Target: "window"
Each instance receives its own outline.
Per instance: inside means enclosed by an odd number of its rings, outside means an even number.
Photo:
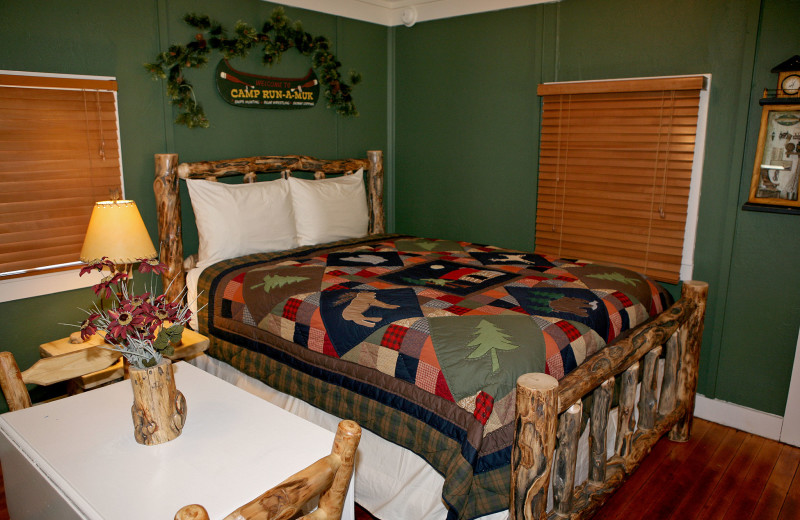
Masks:
[[[0,72],[0,209],[0,281],[53,271],[77,264],[84,236],[94,202],[122,195],[121,168],[115,79],[107,78],[54,75],[30,75],[26,73]]]
[[[690,277],[699,190],[707,93],[705,76],[677,77],[539,84],[538,92],[543,98],[536,232],[536,249],[538,253],[617,264],[649,275],[660,281],[677,283],[681,277]]]

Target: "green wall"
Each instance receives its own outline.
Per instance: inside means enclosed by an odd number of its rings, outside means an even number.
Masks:
[[[800,216],[738,211],[734,229],[728,291],[722,330],[718,335],[721,344],[715,393],[721,399],[783,415],[800,325]],[[749,102],[750,112],[747,121],[744,159],[740,167],[739,204],[747,201],[756,151],[761,112],[758,102],[764,87],[776,88],[776,74],[770,72],[771,68],[796,54],[800,54],[800,33],[796,30],[800,19],[797,2],[792,0],[772,0],[764,3],[755,56]]]
[[[761,21],[761,2],[750,0],[666,0],[635,3],[624,0],[565,0],[557,3],[424,23],[396,30],[396,126],[396,219],[397,231],[527,248],[534,245],[539,106],[535,85],[542,82],[711,73],[712,79],[694,278],[710,282],[710,296],[702,354],[699,391],[705,395],[783,416],[797,337],[800,277],[797,264],[799,217],[741,211],[751,173],[760,112],[757,101],[764,87],[774,88],[777,76],[768,70],[799,51],[797,4],[789,0],[765,0]]]
[[[800,218],[742,211],[754,158],[760,111],[757,100],[763,87],[775,87],[774,65],[800,52],[797,0],[654,0],[646,2],[574,0],[389,28],[287,7],[289,17],[302,20],[307,32],[329,36],[344,67],[362,72],[365,81],[354,91],[360,118],[343,119],[321,105],[307,111],[265,111],[237,109],[219,99],[210,80],[213,65],[188,73],[213,125],[208,131],[176,128],[160,82],[152,82],[140,67],[169,43],[186,43],[194,34],[180,19],[187,12],[207,13],[230,28],[239,18],[259,26],[275,5],[257,0],[164,0],[113,2],[95,0],[20,2],[0,0],[0,65],[2,69],[117,76],[126,194],[137,201],[151,234],[155,235],[155,207],[151,188],[153,153],[176,152],[185,160],[260,154],[302,153],[326,157],[359,155],[369,148],[387,150],[389,227],[398,231],[524,248],[533,247],[538,155],[539,105],[535,87],[540,82],[662,75],[711,73],[712,85],[694,277],[710,282],[711,290],[702,355],[699,389],[704,395],[783,415],[800,319],[800,271],[793,265],[800,254]],[[64,336],[69,330],[58,323],[78,321],[92,293],[82,290],[0,304],[0,335],[25,367],[36,359],[38,344]],[[308,65],[300,57],[287,55],[279,68],[264,74],[290,75]],[[188,251],[196,245],[196,231],[187,225]],[[255,57],[240,65],[249,70],[259,66]],[[184,215],[191,213],[188,201],[184,199]]]
[[[211,128],[191,130],[173,125],[174,115],[166,100],[164,83],[151,80],[142,63],[153,61],[158,53],[172,43],[188,44],[195,32],[181,20],[189,12],[207,14],[231,31],[236,21],[243,20],[259,28],[277,4],[253,0],[135,0],[126,2],[102,0],[17,2],[0,0],[0,69],[56,73],[114,76],[118,79],[118,97],[124,178],[127,198],[135,199],[152,237],[156,238],[156,211],[152,188],[154,153],[175,152],[186,161],[267,154],[304,154],[325,158],[364,156],[367,149],[387,150],[387,65],[387,28],[300,9],[285,8],[288,18],[302,21],[304,29],[314,35],[325,35],[331,42],[345,74],[351,69],[362,73],[363,82],[354,88],[354,99],[361,116],[357,118],[341,118],[322,101],[311,109],[293,111],[244,109],[227,105],[216,93],[212,78],[219,55],[214,56],[205,68],[187,73],[211,123]],[[73,330],[61,324],[79,322],[94,296],[90,288],[0,304],[0,348],[13,351],[23,369],[38,359],[39,344],[67,336]],[[234,62],[246,71],[289,78],[307,70],[311,62],[292,50],[285,54],[280,64],[268,69],[261,66],[256,49],[247,60]],[[187,224],[187,254],[197,249],[196,229]],[[183,213],[192,223],[189,199],[183,199]],[[0,398],[0,412],[6,409]]]

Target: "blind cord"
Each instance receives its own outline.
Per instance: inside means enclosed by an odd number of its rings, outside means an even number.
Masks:
[[[563,240],[564,224],[564,215],[566,194],[569,156],[569,133],[567,136],[565,148],[564,173],[564,180],[562,184],[561,209],[561,216],[559,222],[559,237],[558,256],[561,256]],[[567,98],[568,103],[567,128],[571,130],[571,105],[572,95],[570,94]],[[556,184],[556,192],[558,188],[558,184]]]
[[[99,130],[101,143],[100,144],[99,154],[103,161],[107,160],[106,159],[105,150],[105,143],[103,129],[102,119],[102,115],[99,97],[99,91],[95,91],[96,97],[96,103],[98,119]]]
[[[667,137],[667,146],[665,159],[664,163],[662,185],[662,192],[659,207],[659,214],[661,219],[666,219],[665,210],[668,176],[668,170],[671,147],[671,136],[674,117],[675,105],[675,91],[671,91],[671,99],[670,116]]]

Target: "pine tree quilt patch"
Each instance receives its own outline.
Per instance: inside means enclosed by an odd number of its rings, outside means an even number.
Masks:
[[[545,372],[559,379],[622,333],[664,310],[668,295],[648,279],[632,271],[464,242],[409,238],[388,238],[332,250],[309,249],[309,253],[277,261],[251,262],[226,282],[219,305],[222,316],[263,330],[308,349],[387,374],[454,403],[477,419],[486,435],[510,423],[513,417],[513,394],[516,377],[527,372]]]

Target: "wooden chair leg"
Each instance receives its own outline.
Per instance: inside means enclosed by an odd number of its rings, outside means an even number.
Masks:
[[[339,423],[333,446],[330,454],[291,476],[280,484],[272,488],[228,515],[224,520],[263,520],[296,518],[310,499],[319,495],[318,507],[306,516],[301,517],[302,520],[341,520],[346,496],[352,476],[357,449],[361,435],[361,427],[353,421],[346,420]],[[201,505],[194,504],[182,507],[176,514],[173,520],[209,520],[207,511]]]
[[[0,352],[0,387],[6,399],[10,411],[18,410],[30,407],[32,404],[26,385],[23,381],[21,373],[13,355],[9,352]]]
[[[204,507],[197,504],[193,504],[182,507],[175,515],[174,520],[210,520],[207,512]]]
[[[343,511],[345,499],[353,471],[357,449],[361,436],[361,427],[353,421],[346,420],[339,423],[331,454],[338,456],[341,462],[331,485],[320,497],[318,510],[326,512],[325,518],[340,518]]]

